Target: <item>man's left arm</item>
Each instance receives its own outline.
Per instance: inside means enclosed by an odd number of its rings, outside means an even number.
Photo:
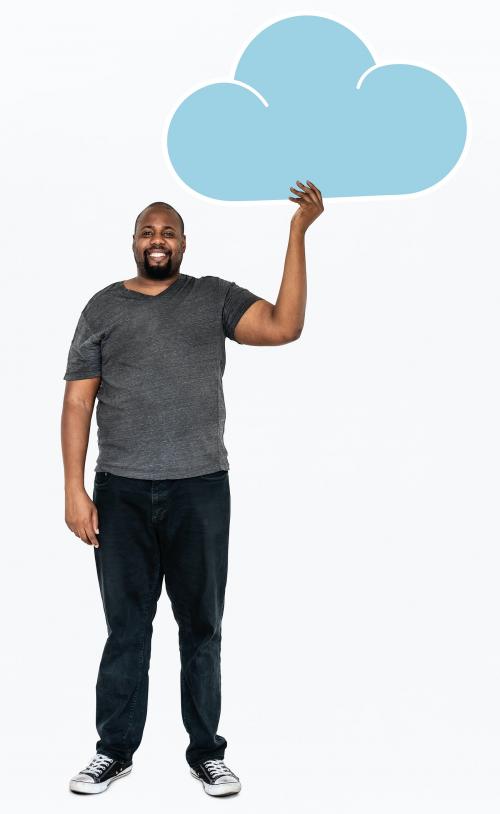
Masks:
[[[305,234],[309,226],[324,210],[321,192],[311,181],[307,181],[308,187],[297,181],[300,190],[290,187],[299,197],[295,198],[289,196],[289,200],[299,203],[299,207],[292,217],[283,275],[277,299],[274,305],[264,299],[259,299],[248,308],[237,324],[234,335],[238,343],[252,345],[279,345],[294,341],[300,337],[304,323],[307,291],[305,244]]]

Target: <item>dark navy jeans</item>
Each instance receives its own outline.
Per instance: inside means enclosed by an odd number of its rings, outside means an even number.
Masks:
[[[230,513],[229,471],[221,470],[210,474],[181,479],[147,480],[119,476],[106,472],[95,472],[93,499],[98,511],[100,547],[93,550],[108,633],[101,659],[96,686],[96,724],[98,733],[97,750],[118,759],[130,759],[141,742],[147,712],[150,656],[153,621],[164,581],[179,630],[180,672],[180,693],[182,720],[189,737],[186,758],[190,767],[209,758],[223,758],[228,741],[217,732],[221,708],[221,675],[220,666],[221,630],[227,574]]]

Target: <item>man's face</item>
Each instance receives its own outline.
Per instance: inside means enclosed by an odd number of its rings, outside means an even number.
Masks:
[[[185,247],[185,240],[181,234],[180,222],[176,214],[163,207],[149,209],[143,213],[138,223],[132,246],[139,275],[155,280],[166,280],[176,275],[181,264]]]

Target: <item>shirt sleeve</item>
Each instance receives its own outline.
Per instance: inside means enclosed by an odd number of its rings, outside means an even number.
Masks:
[[[96,332],[90,326],[85,316],[82,311],[69,350],[66,371],[63,380],[76,380],[95,377],[101,375],[102,360],[101,357],[101,345],[102,333]]]
[[[223,307],[222,317],[224,333],[229,339],[236,341],[234,332],[238,322],[250,305],[258,300],[263,298],[234,282],[230,282],[226,294]]]

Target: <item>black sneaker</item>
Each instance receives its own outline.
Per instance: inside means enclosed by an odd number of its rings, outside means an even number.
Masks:
[[[238,793],[241,789],[241,784],[238,777],[226,766],[222,759],[214,759],[204,761],[196,766],[190,768],[191,775],[202,782],[205,792],[214,796],[220,796]]]
[[[71,791],[83,793],[98,793],[106,790],[111,782],[132,772],[132,761],[125,761],[117,760],[101,753],[97,752],[86,767],[70,780],[69,787]]]

